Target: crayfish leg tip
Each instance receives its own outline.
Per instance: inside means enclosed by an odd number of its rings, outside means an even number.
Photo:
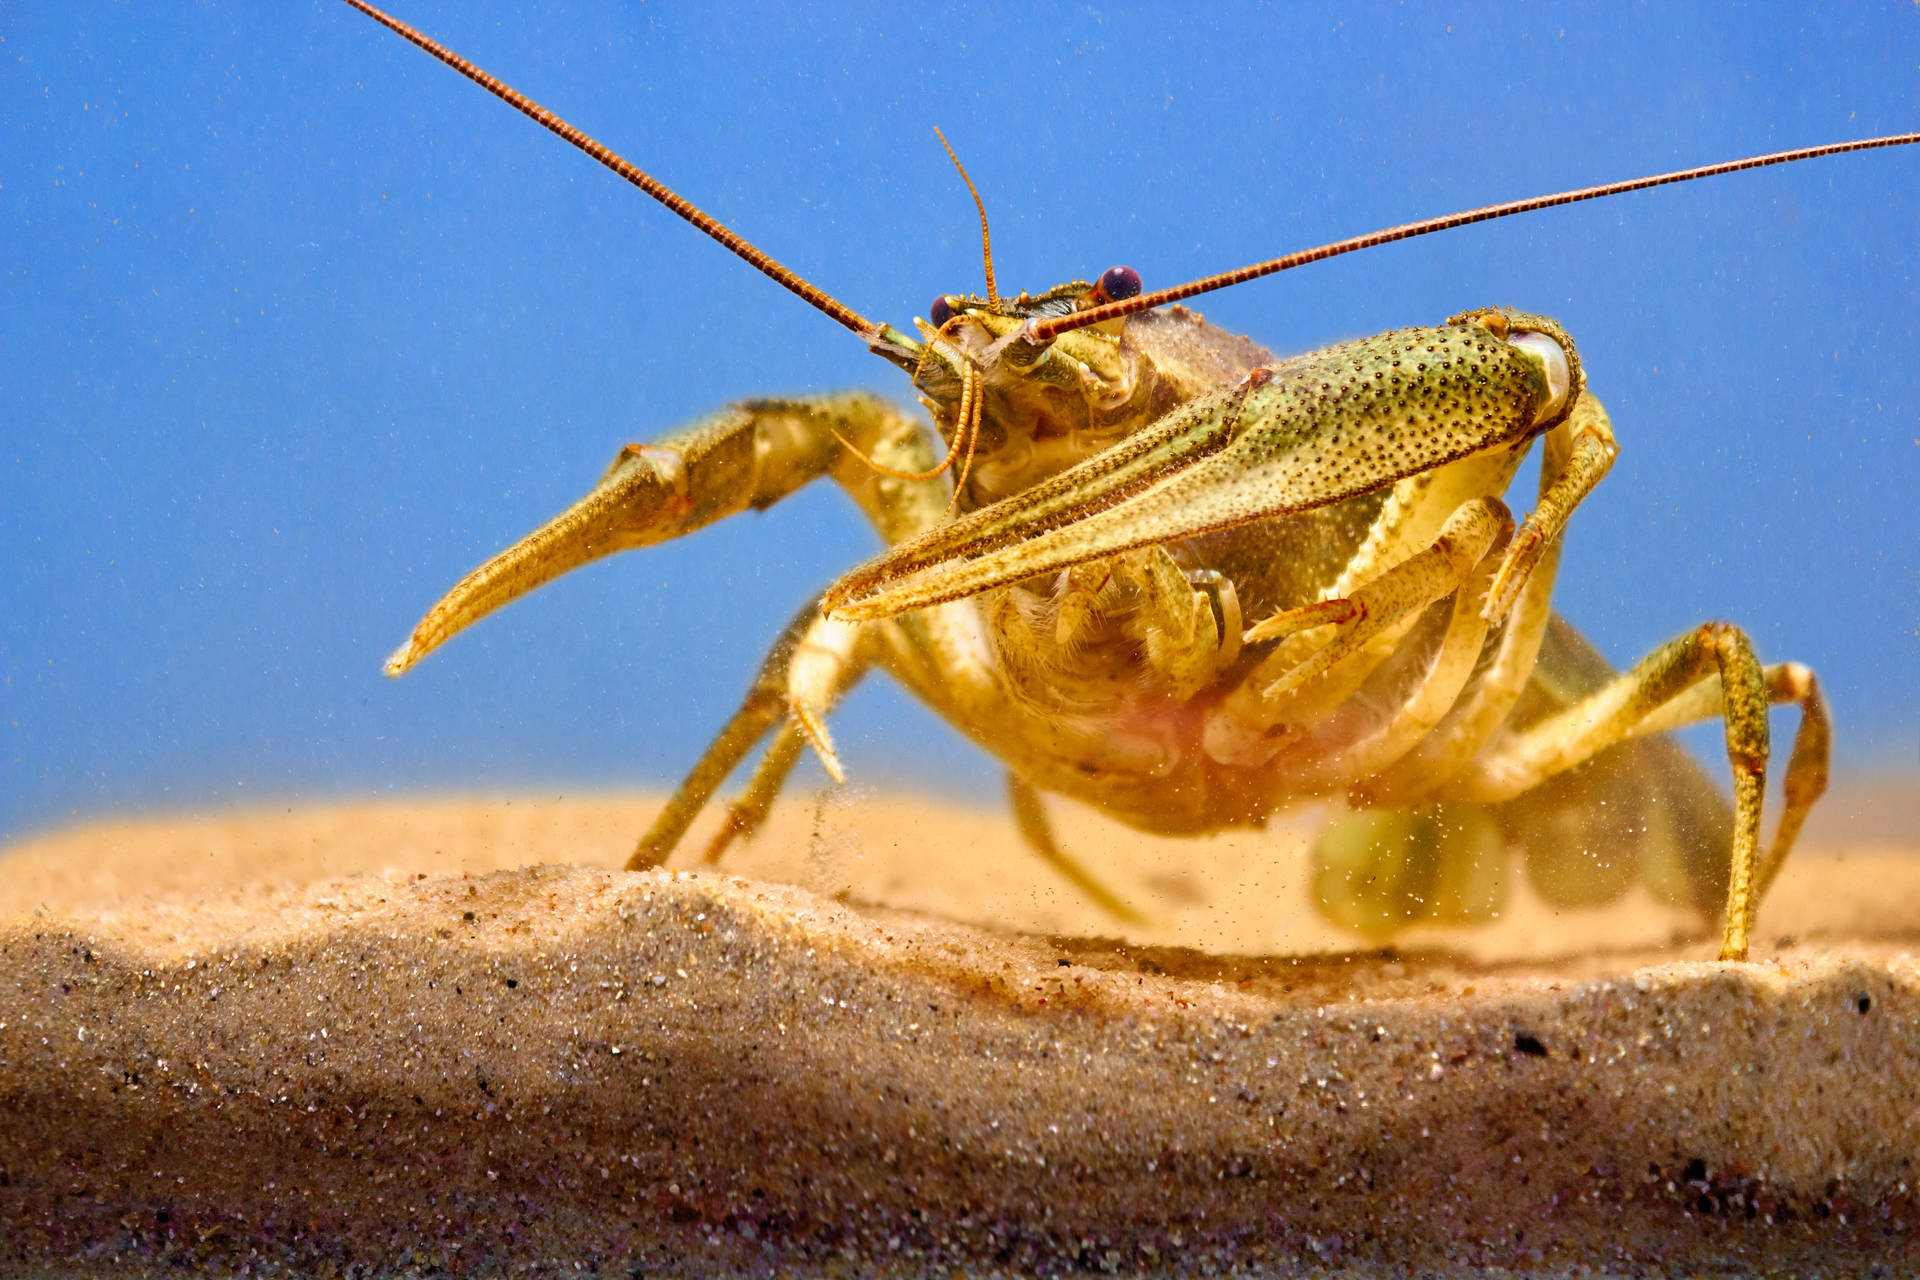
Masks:
[[[831,744],[820,740],[815,740],[810,743],[825,772],[836,786],[844,786],[846,782],[846,774],[844,768]]]
[[[1499,625],[1507,619],[1518,601],[1524,581],[1516,582],[1503,576],[1495,581],[1480,611],[1480,618],[1491,627]]]
[[[817,736],[810,734],[810,744],[825,771],[836,786],[844,786],[846,781],[846,772],[832,744],[825,736],[823,725]]]
[[[671,847],[659,848],[642,842],[628,859],[624,866],[624,870],[632,872],[642,872],[657,869],[663,865],[671,851]]]

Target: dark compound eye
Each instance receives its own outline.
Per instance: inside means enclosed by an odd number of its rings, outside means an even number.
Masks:
[[[1124,301],[1140,294],[1142,290],[1142,280],[1137,271],[1127,266],[1113,266],[1102,273],[1097,285],[1098,290],[1108,302]]]
[[[954,316],[955,312],[948,296],[943,295],[936,298],[929,309],[929,316],[931,321],[936,328],[942,327]]]

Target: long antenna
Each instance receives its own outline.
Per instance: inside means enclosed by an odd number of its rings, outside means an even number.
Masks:
[[[586,134],[440,44],[362,0],[344,1],[495,95],[631,183],[782,286],[871,343],[881,338],[883,329],[783,265],[655,179]]]
[[[1027,340],[1037,345],[1050,342],[1061,334],[1336,256],[1452,228],[1509,216],[1674,183],[1824,156],[1920,142],[1920,133],[1909,133],[1791,150],[1483,207],[1406,224],[1347,239],[1127,299],[1032,323],[1027,330]]]

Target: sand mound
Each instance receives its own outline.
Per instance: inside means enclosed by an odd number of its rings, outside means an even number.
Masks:
[[[1222,929],[1262,941],[1238,954],[1044,928],[1089,909],[1025,864],[1000,820],[954,811],[862,805],[856,819],[795,805],[748,859],[793,858],[813,891],[708,872],[628,874],[591,866],[493,869],[580,848],[614,860],[648,812],[646,802],[486,802],[322,811],[73,830],[15,849],[0,868],[0,1267],[24,1273],[554,1274],[590,1268],[601,1274],[1317,1274],[1348,1267],[1360,1274],[1913,1274],[1920,1266],[1920,859],[1889,853],[1800,859],[1775,892],[1761,936],[1791,927],[1802,939],[1740,967],[1705,962],[1711,944],[1619,949],[1644,918],[1631,906],[1560,921],[1536,904],[1490,952],[1551,943],[1570,960],[1487,960],[1450,947],[1274,959],[1287,926],[1313,929],[1293,896],[1227,916]],[[1102,861],[1133,892],[1181,858],[1193,901],[1164,893],[1154,934],[1177,937],[1218,903],[1190,845]],[[917,867],[969,917],[1043,927],[986,930],[913,911],[846,906],[813,890],[868,896]]]

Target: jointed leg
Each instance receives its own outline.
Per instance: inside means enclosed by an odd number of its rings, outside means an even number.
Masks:
[[[1824,707],[1810,673],[1794,666],[1762,671],[1744,634],[1730,625],[1708,624],[1665,646],[1591,696],[1519,734],[1446,788],[1441,798],[1483,802],[1503,801],[1579,764],[1616,742],[1717,712],[1723,717],[1734,784],[1735,820],[1722,959],[1745,959],[1759,896],[1786,853],[1808,808],[1824,786],[1829,733]],[[1763,864],[1759,854],[1759,830],[1768,751],[1767,707],[1775,700],[1798,700],[1804,713],[1788,768],[1788,813],[1770,856]]]
[[[770,811],[772,805],[804,750],[807,740],[796,724],[789,722],[783,725],[762,757],[742,794],[728,805],[721,824],[702,855],[702,861],[709,865],[717,864],[736,839],[751,838]]]
[[[865,672],[867,662],[858,652],[860,625],[827,622],[819,616],[816,601],[810,601],[786,628],[769,653],[741,705],[704,752],[642,838],[626,866],[634,871],[662,864],[718,788],[774,725],[787,721],[725,829],[738,834],[757,824],[810,738],[831,771],[839,767],[820,722],[833,703]]]
[[[1563,544],[1560,538],[1570,508],[1600,479],[1616,451],[1604,410],[1590,394],[1583,397],[1568,421],[1550,431],[1543,440],[1539,503],[1505,550],[1481,615],[1504,624],[1487,665],[1437,727],[1392,766],[1374,773],[1349,796],[1356,804],[1407,807],[1425,802],[1443,788],[1492,737],[1517,702],[1532,673],[1551,615],[1551,597]]]
[[[1755,873],[1755,901],[1764,894],[1787,857],[1813,804],[1826,791],[1831,743],[1831,721],[1814,672],[1798,662],[1768,665],[1763,672],[1769,705],[1796,704],[1801,717],[1783,779],[1783,809],[1770,848]],[[1650,714],[1633,729],[1631,736],[1643,736],[1725,716],[1721,677],[1712,674]]]
[[[1565,423],[1551,430],[1543,444],[1541,486],[1538,502],[1510,544],[1485,606],[1485,617],[1493,623],[1506,616],[1542,559],[1559,547],[1559,538],[1573,511],[1610,470],[1619,452],[1608,416],[1596,397],[1584,394]]]
[[[755,401],[726,411],[703,424],[646,447],[628,446],[609,473],[611,479],[631,457],[646,458],[663,452],[702,459],[726,458],[735,478],[731,510],[768,504],[817,474],[832,473],[888,540],[905,537],[941,516],[946,499],[940,482],[910,483],[879,476],[844,450],[836,431],[867,454],[902,469],[922,464],[931,450],[925,435],[909,418],[873,396],[853,395],[810,401]],[[824,714],[864,672],[867,660],[857,652],[860,627],[825,622],[811,600],[776,642],[743,702],[693,767],[639,843],[627,866],[636,870],[662,864],[714,793],[771,728],[786,721],[706,854],[711,862],[729,842],[758,826],[808,741],[835,775],[839,767],[825,732]]]
[[[1768,857],[1756,875],[1755,904],[1765,894],[1787,857],[1813,804],[1827,789],[1831,743],[1831,722],[1815,676],[1811,670],[1795,662],[1766,668],[1769,698],[1772,703],[1797,702],[1801,717],[1783,780],[1783,810]]]
[[[779,722],[784,710],[780,697],[762,689],[757,681],[754,689],[707,748],[641,838],[625,866],[629,870],[645,870],[663,864],[712,795],[773,725]]]
[[[1510,536],[1514,526],[1505,506],[1495,498],[1477,498],[1463,504],[1449,517],[1431,546],[1353,590],[1347,598],[1348,616],[1328,640],[1315,646],[1305,659],[1282,667],[1291,654],[1285,645],[1257,668],[1249,683],[1259,684],[1265,697],[1276,697],[1327,671],[1391,625],[1459,589],[1492,546]],[[1326,601],[1273,616],[1247,630],[1245,640],[1252,643],[1290,634],[1302,624],[1318,626],[1326,609],[1342,602]]]
[[[835,622],[816,616],[793,648],[788,658],[784,683],[787,718],[750,779],[744,793],[728,807],[727,817],[704,853],[705,862],[716,863],[735,837],[750,837],[764,819],[805,747],[811,746],[836,784],[844,782],[845,776],[826,730],[826,715],[867,670],[871,662],[861,651],[865,625]]]
[[[1511,517],[1500,500],[1481,496],[1463,503],[1449,516],[1429,546],[1338,599],[1326,600],[1271,616],[1244,633],[1247,644],[1282,639],[1222,701],[1205,723],[1203,747],[1215,761],[1249,767],[1266,764],[1282,747],[1274,731],[1290,722],[1309,722],[1347,700],[1379,666],[1428,605],[1463,590],[1493,548],[1503,546],[1514,530]],[[1430,691],[1437,692],[1457,673],[1454,696],[1470,674],[1479,639],[1468,645],[1465,631],[1450,627],[1451,647],[1436,657]],[[1336,761],[1333,774],[1303,782],[1301,792],[1346,786],[1351,780]],[[1483,637],[1487,625],[1481,620],[1469,628]],[[1370,763],[1381,768],[1390,761],[1384,756]],[[1394,744],[1403,752],[1411,741]]]
[[[1289,784],[1322,795],[1369,784],[1368,780],[1390,769],[1434,730],[1458,701],[1483,651],[1489,625],[1482,612],[1505,548],[1503,535],[1486,552],[1453,594],[1445,628],[1416,684],[1394,700],[1391,712],[1379,726],[1344,749],[1288,768]],[[1369,680],[1390,679],[1397,688],[1407,688],[1397,661],[1390,659]]]
[[[1006,776],[1010,803],[1019,830],[1031,848],[1051,867],[1076,887],[1084,895],[1111,915],[1127,923],[1138,925],[1146,922],[1145,917],[1134,910],[1087,871],[1058,845],[1046,814],[1038,791],[1017,774],[1009,771]]]

